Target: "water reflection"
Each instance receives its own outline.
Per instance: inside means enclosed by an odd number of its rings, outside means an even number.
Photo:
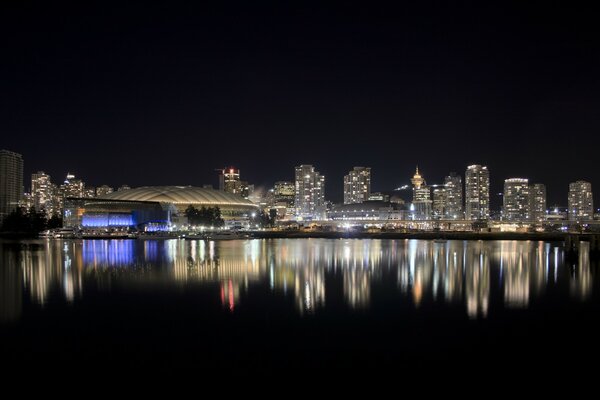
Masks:
[[[495,308],[521,309],[529,307],[537,299],[544,299],[548,291],[584,301],[590,298],[593,286],[592,268],[585,243],[577,264],[565,265],[562,248],[555,244],[540,242],[510,241],[487,242],[475,241],[450,241],[443,243],[415,240],[335,240],[308,239],[304,240],[257,240],[214,242],[173,240],[157,241],[151,240],[37,241],[18,243],[0,242],[0,321],[15,321],[21,317],[24,299],[43,307],[54,296],[73,303],[91,287],[110,292],[115,284],[126,289],[134,285],[160,285],[168,287],[189,287],[193,290],[213,290],[215,283],[219,289],[215,293],[225,310],[233,313],[253,286],[287,297],[291,296],[299,314],[314,313],[327,306],[327,302],[342,299],[345,306],[354,309],[368,309],[376,301],[391,302],[384,294],[390,292],[403,301],[419,309],[425,305],[437,304],[460,305],[471,318],[485,318]],[[206,288],[192,285],[198,283],[207,283]]]

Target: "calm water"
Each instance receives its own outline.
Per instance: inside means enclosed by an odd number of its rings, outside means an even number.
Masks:
[[[584,251],[576,262],[565,263],[561,243],[502,241],[491,242],[471,241],[371,240],[285,239],[210,242],[174,240],[104,240],[0,242],[0,333],[2,358],[9,363],[50,367],[61,363],[82,366],[115,365],[160,367],[193,364],[197,369],[225,368],[230,372],[337,367],[377,369],[448,368],[463,363],[475,367],[511,363],[517,369],[525,363],[544,365],[566,359],[580,363],[599,354],[595,345],[600,329],[595,326],[600,321],[596,265]]]

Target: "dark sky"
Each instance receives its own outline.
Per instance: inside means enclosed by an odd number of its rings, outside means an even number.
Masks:
[[[313,163],[327,178],[326,192],[331,200],[341,201],[342,177],[354,165],[371,166],[374,190],[387,190],[408,182],[417,163],[429,183],[440,182],[450,170],[463,174],[467,165],[477,163],[489,165],[494,193],[501,191],[504,178],[523,177],[547,184],[549,203],[566,203],[567,183],[582,178],[600,186],[598,163],[600,139],[600,36],[596,13],[572,2],[503,2],[501,6],[423,2],[391,8],[372,2],[351,3],[297,2],[198,2],[194,5],[179,5],[170,1],[160,6],[130,2],[127,6],[105,2],[70,7],[26,1],[7,1],[1,7],[0,146],[24,154],[26,174],[42,169],[60,181],[68,170],[93,185],[217,184],[215,168],[233,164],[241,169],[242,178],[261,186],[292,179],[294,165]]]

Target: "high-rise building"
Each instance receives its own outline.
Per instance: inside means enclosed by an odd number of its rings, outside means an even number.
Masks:
[[[432,215],[434,219],[443,219],[446,213],[447,203],[447,192],[445,188],[438,187],[433,189],[433,204]]]
[[[425,179],[421,176],[417,166],[415,174],[411,180],[413,187],[413,201],[411,210],[413,219],[422,220],[426,220],[431,218],[432,204],[430,188],[426,184]]]
[[[96,188],[96,196],[103,196],[111,193],[115,190],[113,188],[107,185],[103,185]]]
[[[219,181],[219,190],[234,194],[241,195],[241,189],[240,170],[233,167],[229,167],[220,170]]]
[[[446,176],[444,186],[446,199],[445,206],[445,213],[444,215],[446,219],[464,219],[463,204],[463,198],[462,177],[453,172],[448,176]]]
[[[63,185],[61,185],[61,189],[64,198],[72,197],[73,198],[83,198],[85,194],[84,192],[85,184],[81,179],[77,179],[73,174],[68,173]]]
[[[349,204],[362,203],[368,200],[371,189],[371,185],[370,168],[366,167],[354,167],[344,178],[344,204]]]
[[[54,213],[54,204],[55,186],[51,183],[51,176],[42,171],[38,171],[37,173],[32,174],[31,183],[31,193],[34,208],[39,212],[45,212],[49,217]]]
[[[269,190],[267,204],[270,209],[275,209],[277,213],[277,217],[280,219],[285,219],[294,215],[295,211],[294,209],[295,193],[295,186],[293,182],[283,181],[279,181],[275,183],[273,188]]]
[[[296,217],[299,219],[319,219],[324,217],[325,211],[325,177],[320,175],[312,165],[301,165],[295,168],[295,201]]]
[[[539,224],[546,220],[546,188],[544,184],[532,184],[529,189],[530,199],[530,221],[534,223]]]
[[[568,205],[568,217],[569,221],[584,221],[593,219],[593,199],[591,183],[584,181],[578,181],[569,184]]]
[[[490,197],[489,193],[490,189],[490,184],[489,171],[487,166],[475,165],[467,166],[465,177],[465,218],[468,220],[476,220],[481,219],[485,220],[489,219],[490,214],[489,205]]]
[[[23,196],[23,159],[21,154],[6,150],[0,150],[0,222],[5,217],[16,209]]]
[[[530,220],[530,196],[528,179],[522,178],[511,178],[505,180],[503,198],[503,208],[502,219],[506,221],[517,222],[525,222]]]

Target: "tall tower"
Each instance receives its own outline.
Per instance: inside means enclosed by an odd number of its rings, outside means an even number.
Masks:
[[[432,210],[432,204],[430,188],[426,184],[425,180],[420,174],[417,165],[415,174],[411,180],[413,187],[413,202],[414,210],[413,219],[422,220],[426,220],[431,218]]]
[[[51,182],[51,177],[43,171],[39,171],[36,173],[32,174],[31,183],[31,194],[33,198],[33,204],[36,210],[45,212],[49,216],[51,216],[53,212],[53,206],[54,186]]]
[[[21,154],[6,150],[0,150],[0,221],[16,209],[23,196],[23,159]]]
[[[370,168],[360,167],[354,167],[344,178],[344,204],[350,204],[361,203],[368,200],[371,190],[371,185]]]
[[[219,176],[219,189],[226,192],[240,195],[241,191],[240,170],[233,167],[230,167],[219,170],[221,172]]]
[[[539,224],[543,222],[546,218],[546,188],[544,184],[532,184],[529,189],[530,199],[530,218],[531,222]]]
[[[465,216],[467,220],[488,219],[490,214],[489,207],[489,196],[490,184],[489,171],[487,166],[476,165],[472,165],[467,168],[465,176],[465,207],[466,211]]]
[[[295,199],[296,217],[299,219],[319,219],[324,217],[325,211],[325,200],[324,196],[325,190],[325,177],[320,175],[312,165],[300,165],[295,168]]]
[[[505,180],[503,198],[503,220],[514,222],[525,222],[530,220],[530,196],[528,179],[522,178],[511,178]]]
[[[445,217],[447,219],[464,219],[463,204],[463,192],[462,177],[452,172],[450,175],[445,177],[444,187],[446,196]]]
[[[581,221],[593,219],[593,199],[591,182],[583,181],[578,181],[569,184],[568,205],[568,217],[569,221]]]

